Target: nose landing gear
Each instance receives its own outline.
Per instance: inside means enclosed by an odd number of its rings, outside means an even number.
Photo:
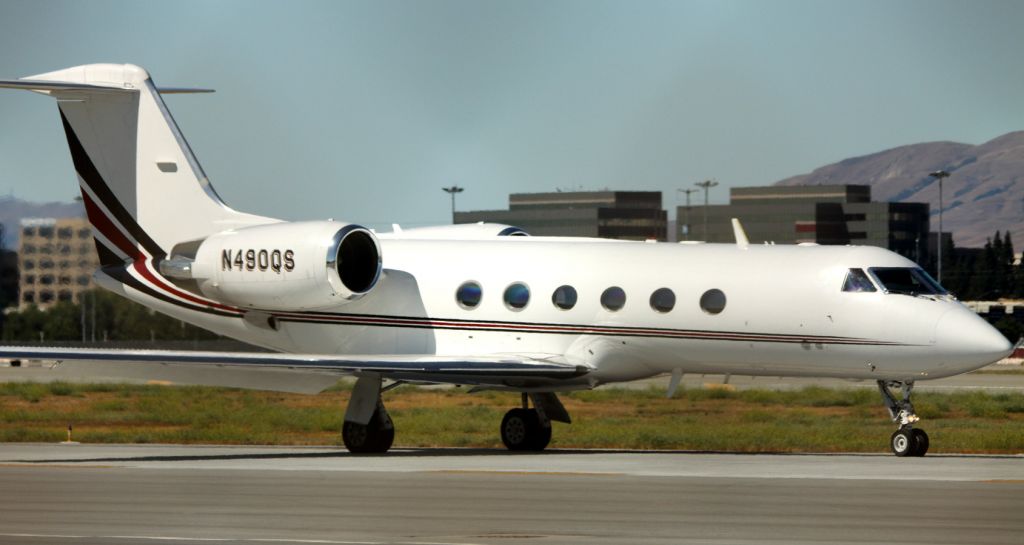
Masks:
[[[929,439],[924,430],[913,427],[920,419],[916,414],[910,399],[914,383],[910,381],[903,382],[878,380],[877,382],[880,393],[893,421],[897,423],[899,427],[897,431],[893,433],[890,439],[890,449],[897,457],[924,457],[929,447]],[[890,389],[894,387],[900,387],[902,391],[902,398],[898,400]]]

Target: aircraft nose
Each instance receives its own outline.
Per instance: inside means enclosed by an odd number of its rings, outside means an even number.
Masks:
[[[945,313],[939,320],[936,327],[936,346],[940,349],[947,364],[963,367],[965,371],[996,362],[1008,356],[1013,351],[1013,345],[997,330],[976,314],[966,308],[956,308]]]

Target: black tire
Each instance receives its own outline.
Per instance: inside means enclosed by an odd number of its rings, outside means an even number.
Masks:
[[[914,450],[912,456],[919,457],[924,457],[929,448],[929,438],[926,432],[921,429],[915,428],[912,430],[912,434],[914,441]]]
[[[508,450],[517,451],[528,450],[531,434],[531,422],[530,415],[532,411],[520,408],[516,408],[508,411],[503,418],[500,430],[501,440]]]
[[[389,414],[385,412],[383,418],[380,417],[379,413],[375,413],[374,420],[378,422],[379,426],[377,430],[375,442],[375,448],[374,452],[383,453],[387,452],[393,444],[395,433],[395,429]]]
[[[501,424],[501,436],[503,444],[511,451],[542,451],[549,444],[551,437],[551,428],[541,425],[540,418],[536,410],[519,408],[510,410],[506,413]]]
[[[371,435],[369,426],[346,421],[344,421],[342,431],[342,438],[345,446],[351,453],[362,453],[371,452]]]
[[[367,426],[351,422],[344,422],[342,430],[342,436],[344,444],[349,451],[356,454],[373,453],[384,453],[388,451],[393,443],[395,431],[390,417],[386,412],[381,415],[380,411],[376,411]]]
[[[900,429],[893,433],[890,439],[890,450],[898,457],[913,456],[916,449],[916,442],[913,436],[912,430],[908,430]]]
[[[531,437],[530,445],[528,450],[539,452],[544,450],[550,442],[552,435],[552,428],[549,426],[546,427],[541,425],[539,417],[535,411],[531,411],[535,420],[535,427],[533,435]]]

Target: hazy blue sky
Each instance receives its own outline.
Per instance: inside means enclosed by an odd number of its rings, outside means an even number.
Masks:
[[[159,85],[215,87],[215,95],[171,96],[166,101],[219,193],[235,208],[290,219],[333,217],[381,228],[393,222],[418,225],[449,222],[449,198],[439,188],[454,183],[467,187],[458,202],[460,209],[505,208],[508,193],[583,187],[665,191],[665,206],[675,205],[676,189],[713,176],[725,187],[766,184],[837,160],[902,144],[939,140],[979,143],[1024,126],[1024,2],[855,1],[495,2],[488,1],[326,2],[163,1],[159,2],[0,0],[0,78],[21,77],[88,62],[130,62],[147,68]],[[21,91],[0,91],[0,192],[34,200],[69,200],[78,190],[53,100]],[[711,200],[724,203],[728,191],[718,187]]]

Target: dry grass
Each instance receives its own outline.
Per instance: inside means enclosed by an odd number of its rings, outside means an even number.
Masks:
[[[552,446],[564,448],[626,448],[745,452],[861,452],[884,451],[893,428],[875,390],[806,389],[799,391],[743,390],[685,390],[666,400],[661,390],[631,390],[605,389],[561,396],[574,421],[572,425],[556,424]],[[343,387],[314,396],[196,387],[83,385],[57,384],[0,384],[0,441],[58,441],[65,438],[68,423],[74,426],[74,439],[84,442],[340,445],[339,431],[349,392]],[[463,446],[500,448],[497,427],[505,410],[519,404],[519,395],[494,392],[470,395],[458,389],[427,389],[404,386],[386,394],[386,402],[398,429],[397,446]],[[1024,453],[1024,394],[949,393],[918,393],[915,402],[936,452]]]

